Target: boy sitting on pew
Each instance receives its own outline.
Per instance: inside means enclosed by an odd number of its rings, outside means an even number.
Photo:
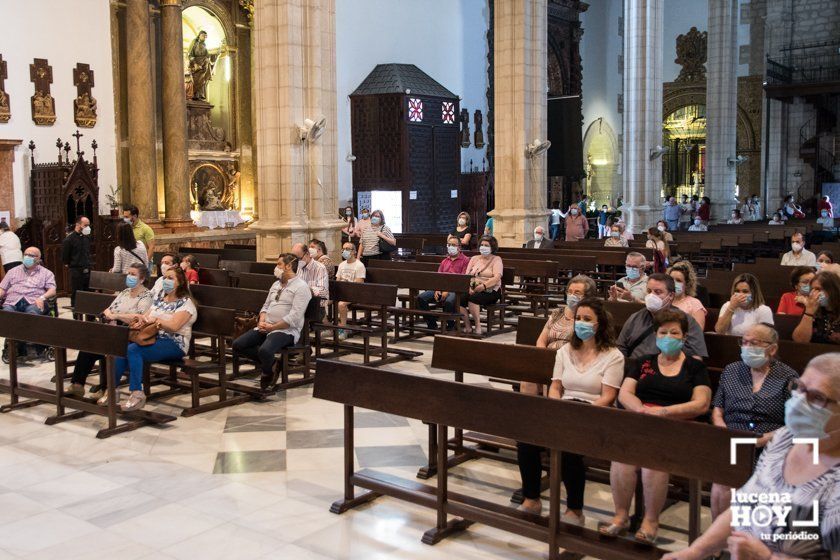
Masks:
[[[366,276],[366,269],[364,265],[356,256],[356,247],[348,241],[343,244],[342,249],[342,261],[337,268],[336,277],[336,281],[364,283]],[[346,325],[349,303],[341,300],[338,304],[339,317],[338,324],[342,326]],[[338,338],[341,340],[346,340],[348,336],[347,330],[342,329],[338,329]]]

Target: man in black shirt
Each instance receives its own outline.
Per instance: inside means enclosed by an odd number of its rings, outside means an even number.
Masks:
[[[67,236],[63,242],[62,251],[62,262],[69,270],[71,307],[75,307],[75,298],[77,290],[87,290],[89,286],[90,268],[90,235],[91,231],[90,220],[84,216],[78,216],[73,230]]]

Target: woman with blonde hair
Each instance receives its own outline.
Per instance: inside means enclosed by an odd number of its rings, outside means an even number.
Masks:
[[[696,298],[697,276],[694,267],[689,261],[682,260],[677,262],[667,269],[667,274],[673,278],[675,283],[675,298],[672,305],[676,307],[692,317],[698,323],[703,330],[707,314],[707,310],[699,299]]]

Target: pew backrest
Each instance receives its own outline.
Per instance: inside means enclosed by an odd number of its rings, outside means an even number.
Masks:
[[[515,381],[522,381],[543,384],[550,384],[556,357],[556,351],[528,346],[504,344],[449,336],[437,335],[434,340],[431,367],[465,373],[469,373]]]
[[[239,273],[237,276],[237,287],[239,288],[268,291],[277,279],[273,275],[248,273]]]
[[[230,287],[230,271],[213,268],[205,268],[203,267],[198,270],[199,282],[201,284]]]
[[[74,349],[91,353],[121,357],[125,356],[128,343],[129,328],[122,326],[116,326],[90,321],[81,321],[24,313],[0,311],[0,337],[60,348]]]
[[[383,306],[392,306],[396,303],[398,288],[396,285],[392,285],[371,283],[360,283],[337,281],[334,280],[329,282],[329,290],[332,301],[342,301],[350,303],[362,305]]]
[[[105,311],[115,299],[116,295],[87,291],[77,291],[74,312],[75,313],[85,315],[98,315]]]
[[[191,286],[191,291],[193,296],[199,305],[227,308],[242,311],[258,312],[264,303],[268,293],[267,291],[204,285],[199,284]]]
[[[431,290],[453,292],[463,294],[468,292],[470,283],[470,276],[457,274],[446,274],[434,272],[427,272],[412,270],[401,270],[373,268],[367,271],[366,279],[373,283],[395,285],[401,288],[405,288],[421,290]]]
[[[126,287],[124,274],[107,272],[92,270],[90,274],[89,288],[92,290],[107,292],[120,292]]]

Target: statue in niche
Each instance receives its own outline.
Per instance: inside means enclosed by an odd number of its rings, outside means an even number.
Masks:
[[[192,80],[192,100],[207,101],[207,84],[211,78],[212,70],[212,63],[210,55],[205,44],[207,36],[207,31],[201,30],[193,41],[188,52],[189,68]]]
[[[478,149],[484,148],[484,137],[482,128],[483,124],[483,118],[481,110],[476,110],[474,113],[474,123],[475,127],[474,138],[474,146]]]
[[[468,109],[462,109],[460,113],[461,133],[461,139],[460,143],[462,148],[466,148],[470,147],[471,143],[469,125],[470,127],[470,117]]]
[[[221,189],[215,177],[210,177],[200,196],[199,200],[203,199],[203,203],[201,209],[205,211],[217,211],[226,209],[222,202],[221,198],[218,193]]]

